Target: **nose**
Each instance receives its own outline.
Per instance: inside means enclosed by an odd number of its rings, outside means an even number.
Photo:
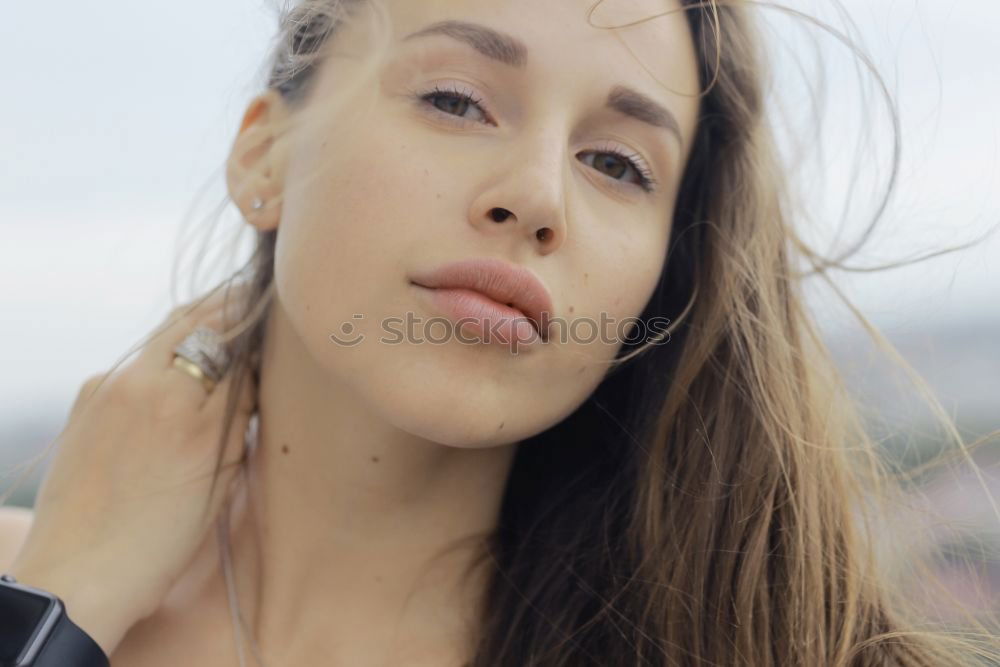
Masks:
[[[566,237],[565,172],[563,165],[564,152],[537,140],[522,142],[523,150],[508,152],[506,161],[493,162],[495,169],[490,172],[496,179],[491,187],[483,191],[473,206],[469,221],[483,233],[512,235],[527,240],[539,253],[549,254],[561,246]]]
[[[550,226],[536,226],[537,228],[533,233],[533,235],[543,250],[546,250],[552,246],[555,239],[555,233]],[[495,223],[503,223],[509,220],[516,221],[517,219],[516,215],[508,209],[500,207],[495,207],[490,210],[489,215],[490,219]],[[530,232],[535,227],[531,227],[527,230]]]

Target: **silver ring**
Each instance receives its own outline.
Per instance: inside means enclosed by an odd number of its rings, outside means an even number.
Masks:
[[[199,367],[203,373],[213,384],[218,382],[227,371],[231,361],[226,348],[215,331],[205,326],[199,326],[178,345],[174,349],[174,354],[187,360]]]

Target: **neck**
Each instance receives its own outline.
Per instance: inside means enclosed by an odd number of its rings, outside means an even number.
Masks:
[[[495,529],[503,492],[516,447],[459,448],[435,443],[398,429],[379,416],[348,386],[324,373],[307,352],[277,306],[270,318],[261,368],[257,446],[248,464],[245,491],[236,498],[231,531],[231,554],[240,607],[259,644],[266,665],[291,664],[322,654],[326,662],[355,664],[398,657],[396,650],[428,654],[442,646],[466,645],[485,581],[480,572],[464,580],[466,569],[481,553],[481,540]]]

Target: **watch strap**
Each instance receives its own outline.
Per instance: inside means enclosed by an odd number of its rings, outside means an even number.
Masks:
[[[110,667],[109,659],[99,645],[85,632],[70,619],[60,599],[62,611],[48,638],[33,663],[32,667]]]

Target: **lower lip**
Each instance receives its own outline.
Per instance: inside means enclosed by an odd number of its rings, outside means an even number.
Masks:
[[[429,288],[413,283],[414,287],[426,295],[434,306],[453,322],[458,324],[461,319],[462,331],[472,333],[485,342],[513,346],[530,346],[541,342],[541,337],[530,320],[521,311],[497,302],[476,291],[460,288]]]

